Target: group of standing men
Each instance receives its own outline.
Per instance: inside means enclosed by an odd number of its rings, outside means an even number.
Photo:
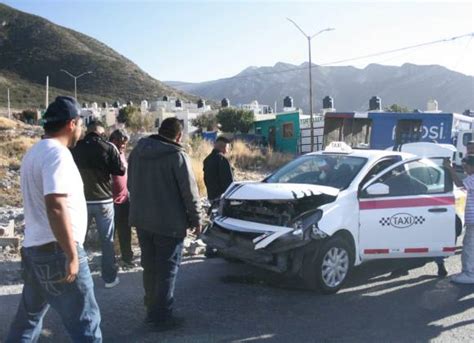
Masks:
[[[73,97],[59,96],[51,103],[43,116],[45,135],[25,155],[21,168],[21,184],[25,214],[25,238],[21,249],[24,287],[17,313],[9,331],[6,342],[37,341],[41,332],[43,319],[50,306],[58,312],[72,340],[76,342],[102,342],[100,310],[95,298],[93,282],[88,264],[88,258],[83,246],[91,219],[95,221],[102,249],[102,276],[106,289],[119,285],[114,248],[114,232],[117,228],[123,263],[129,266],[133,265],[133,253],[131,249],[131,226],[136,227],[141,250],[141,263],[143,268],[144,302],[147,311],[146,322],[157,331],[180,327],[183,320],[172,313],[176,275],[182,257],[183,241],[189,228],[197,235],[201,232],[201,209],[198,189],[189,158],[181,144],[183,125],[177,118],[169,118],[163,121],[157,134],[141,139],[129,156],[128,167],[124,152],[128,137],[123,130],[114,130],[108,143],[104,136],[105,128],[96,121],[88,125],[85,137],[81,141],[83,123],[80,106]],[[218,138],[213,151],[203,164],[209,200],[218,199],[233,179],[230,165],[224,156],[229,142],[224,138]]]

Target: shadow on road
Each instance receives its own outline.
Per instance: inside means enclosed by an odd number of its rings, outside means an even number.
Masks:
[[[182,264],[176,292],[176,312],[187,319],[187,327],[175,332],[163,333],[149,332],[143,324],[145,313],[142,302],[141,271],[120,274],[121,282],[116,288],[105,290],[101,280],[95,278],[96,294],[102,313],[102,328],[105,342],[240,342],[259,341],[304,342],[327,341],[331,342],[428,341],[459,328],[467,328],[474,323],[471,310],[473,306],[472,287],[452,285],[447,279],[439,279],[429,275],[419,275],[393,278],[389,276],[394,267],[383,263],[371,263],[356,269],[351,281],[339,294],[328,296],[319,295],[311,292],[292,291],[276,287],[268,287],[268,279],[257,276],[262,272],[241,264],[230,264],[220,259],[207,260],[191,259]],[[51,310],[45,322],[46,330],[41,342],[63,341],[67,338],[59,319]],[[19,294],[0,296],[0,323],[10,323],[19,300]],[[5,336],[7,324],[0,327],[0,337]],[[407,261],[409,267],[419,268],[418,264],[412,265]]]

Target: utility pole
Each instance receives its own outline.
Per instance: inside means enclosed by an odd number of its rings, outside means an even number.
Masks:
[[[49,104],[49,76],[46,76],[46,85],[45,102],[45,109],[47,109]]]
[[[92,74],[92,71],[88,71],[76,76],[72,74],[66,70],[64,69],[59,70],[65,73],[74,79],[74,96],[76,99],[77,101],[77,79],[78,79],[83,76],[88,74]]]
[[[309,98],[310,120],[310,132],[311,130],[310,136],[311,152],[314,151],[314,126],[313,107],[313,103],[312,80],[312,70],[311,47],[311,40],[318,35],[324,32],[331,31],[335,28],[327,28],[319,31],[311,36],[306,34],[300,27],[296,22],[289,18],[286,19],[294,24],[299,31],[303,34],[308,41],[309,59],[309,64],[308,68],[309,76]]]
[[[8,108],[8,118],[11,119],[11,113],[10,98],[10,91],[8,87],[7,92],[7,100],[8,106],[7,104]]]

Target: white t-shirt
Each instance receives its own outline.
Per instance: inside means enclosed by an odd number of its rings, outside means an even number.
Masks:
[[[67,204],[71,220],[74,240],[82,245],[85,238],[87,227],[87,207],[84,194],[82,179],[69,149],[55,139],[43,139],[32,147],[24,156],[21,167],[21,186],[24,204],[25,220],[25,235],[23,246],[28,247],[42,245],[56,240],[49,223],[46,211],[44,196],[50,194],[67,194]]]

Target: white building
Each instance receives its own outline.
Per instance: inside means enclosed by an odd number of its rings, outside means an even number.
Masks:
[[[239,107],[245,110],[253,111],[255,115],[268,114],[273,113],[273,112],[272,108],[268,105],[260,105],[256,99],[249,104],[243,104]]]
[[[103,122],[106,127],[113,127],[116,123],[116,118],[118,114],[118,109],[113,107],[101,108],[98,107],[97,103],[93,102],[91,106],[92,107],[82,108],[81,112],[81,116],[83,117],[84,122],[86,126],[92,121],[97,120]]]
[[[155,123],[155,127],[159,127],[164,119],[171,117],[176,117],[182,121],[184,130],[184,135],[186,136],[196,131],[196,127],[192,126],[191,121],[201,114],[212,110],[211,105],[206,105],[204,101],[200,99],[200,104],[184,102],[175,97],[163,97],[163,99],[155,101],[151,101],[146,114],[152,116]]]

